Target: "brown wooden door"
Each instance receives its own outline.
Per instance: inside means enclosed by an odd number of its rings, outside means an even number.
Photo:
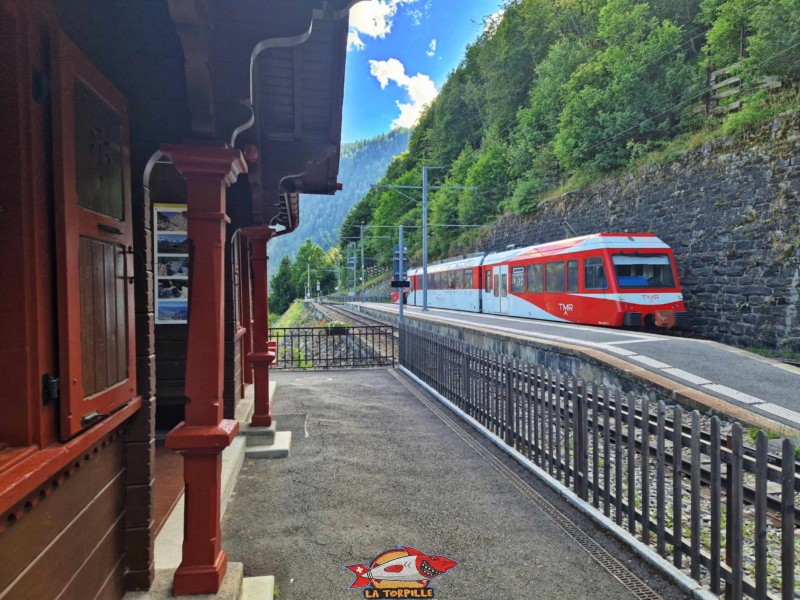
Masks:
[[[135,395],[132,241],[127,103],[122,96],[100,73],[62,32],[53,35],[53,110],[56,217],[58,324],[61,387],[60,404],[62,439],[69,438],[120,407]]]

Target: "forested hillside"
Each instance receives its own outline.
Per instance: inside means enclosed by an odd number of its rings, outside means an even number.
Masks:
[[[339,243],[339,227],[350,210],[369,190],[371,185],[381,179],[393,157],[400,155],[407,147],[409,130],[397,130],[390,133],[378,136],[372,139],[342,145],[340,164],[339,179],[344,188],[333,196],[303,194],[300,200],[300,224],[297,230],[290,235],[277,238],[269,244],[269,252],[271,269],[276,269],[285,255],[293,259],[301,246],[308,238],[325,251]]]
[[[797,87],[800,76],[800,0],[517,0],[509,3],[501,21],[488,30],[471,46],[411,135],[408,150],[392,162],[382,183],[420,186],[422,165],[445,167],[431,172],[435,184],[475,187],[469,190],[440,190],[430,193],[430,223],[475,225],[489,222],[501,214],[530,214],[543,202],[622,170],[649,162],[665,160],[716,135],[734,133],[755,122],[799,105]],[[342,228],[343,236],[356,235],[356,224],[417,225],[421,222],[421,203],[389,189],[373,189],[349,214]],[[433,257],[452,254],[469,244],[469,229],[434,228],[429,247]],[[366,254],[392,260],[388,240],[371,240]],[[407,238],[412,256],[419,255],[420,238],[414,229]],[[726,80],[727,87],[714,87],[713,81]]]

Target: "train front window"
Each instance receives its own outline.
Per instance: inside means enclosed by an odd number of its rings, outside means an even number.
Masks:
[[[671,263],[668,255],[613,255],[612,260],[618,284],[621,288],[673,288],[675,284]]]

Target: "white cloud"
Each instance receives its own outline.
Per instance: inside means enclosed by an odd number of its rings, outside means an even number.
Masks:
[[[439,92],[430,77],[421,73],[411,76],[406,74],[404,65],[394,57],[384,61],[370,60],[370,73],[378,79],[383,90],[390,82],[394,82],[408,93],[410,103],[405,103],[398,101],[396,102],[401,114],[391,124],[391,128],[412,127],[416,124],[425,108],[435,99]]]
[[[349,31],[347,38],[347,51],[354,50],[360,51],[365,48],[365,44],[361,39],[356,31]]]
[[[435,55],[437,46],[437,42],[436,38],[433,38],[430,43],[426,52],[427,56],[432,57]]]
[[[418,8],[410,9],[408,13],[412,20],[414,25],[417,26],[421,25],[423,20],[429,15],[432,7],[432,0],[428,0],[422,7]]]
[[[372,0],[365,2],[359,2],[350,10],[350,33],[358,36],[359,32],[372,38],[383,38],[391,31],[394,18],[400,5],[418,2],[420,0]],[[348,49],[363,50],[363,40],[360,47],[356,44],[352,46],[348,44]]]

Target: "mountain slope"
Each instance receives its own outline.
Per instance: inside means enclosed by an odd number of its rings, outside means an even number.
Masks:
[[[394,157],[406,150],[410,131],[406,130],[398,130],[370,139],[342,145],[339,179],[344,188],[333,196],[303,194],[300,200],[300,224],[297,230],[291,234],[277,238],[269,244],[269,255],[272,269],[276,269],[282,258],[287,255],[293,259],[297,251],[306,239],[311,238],[314,243],[326,251],[339,243],[339,227],[350,210],[369,190],[370,186],[378,182],[383,176],[387,167]]]

